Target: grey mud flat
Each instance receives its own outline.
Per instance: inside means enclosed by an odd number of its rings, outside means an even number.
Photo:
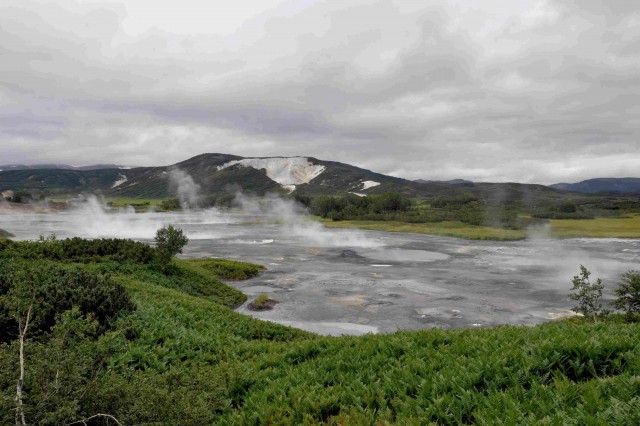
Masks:
[[[600,239],[577,239],[559,240],[540,238],[514,242],[470,241],[425,235],[332,229],[298,218],[293,223],[275,224],[267,218],[211,212],[135,214],[98,214],[94,220],[68,213],[12,216],[0,214],[0,227],[16,234],[18,239],[35,239],[41,234],[54,233],[60,238],[76,235],[89,238],[115,236],[150,241],[159,225],[171,223],[183,228],[190,239],[182,257],[219,257],[259,263],[267,269],[257,277],[246,281],[229,283],[249,295],[249,301],[262,292],[279,301],[272,311],[252,312],[243,305],[237,309],[240,313],[328,335],[373,333],[438,328],[486,327],[504,324],[531,325],[572,315],[571,308],[575,304],[567,298],[572,278],[583,264],[604,281],[606,299],[610,299],[618,274],[629,269],[640,269],[640,240]]]

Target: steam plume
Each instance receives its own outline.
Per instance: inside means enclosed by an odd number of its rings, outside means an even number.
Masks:
[[[200,196],[199,198],[200,187],[189,174],[178,168],[174,167],[169,170],[169,189],[178,199],[182,208],[189,209],[198,207]]]

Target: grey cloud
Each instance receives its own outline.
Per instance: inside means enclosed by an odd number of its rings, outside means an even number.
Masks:
[[[117,4],[38,3],[11,1],[0,7],[0,109],[0,157],[44,161],[42,146],[56,146],[60,162],[104,162],[105,155],[122,164],[169,164],[204,151],[219,151],[242,155],[305,155],[353,163],[366,168],[410,178],[464,178],[480,180],[522,180],[551,183],[557,178],[574,180],[598,173],[614,176],[640,165],[638,150],[640,110],[636,106],[640,88],[640,26],[640,15],[624,1],[524,2],[503,17],[502,2],[472,3],[459,0],[459,5],[431,2],[403,11],[410,3],[392,1],[289,3],[246,21],[235,34],[225,36],[209,34],[177,35],[155,28],[133,37],[122,31],[127,9]],[[591,160],[626,154],[625,160],[601,162],[594,168]],[[456,26],[456,20],[469,18],[468,25]],[[283,13],[296,5],[297,13]]]

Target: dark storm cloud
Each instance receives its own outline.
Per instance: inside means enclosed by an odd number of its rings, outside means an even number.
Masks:
[[[509,180],[549,183],[598,176],[637,175],[640,158],[638,153],[640,76],[640,14],[628,1],[423,2],[364,1],[360,2],[263,2],[239,1],[235,25],[210,3],[187,0],[169,11],[148,0],[120,2],[71,1],[49,2],[12,0],[0,5],[0,155],[3,163],[15,161],[105,162],[148,165],[173,163],[199,153],[216,151],[244,155],[306,155],[351,163],[374,170],[410,178]]]

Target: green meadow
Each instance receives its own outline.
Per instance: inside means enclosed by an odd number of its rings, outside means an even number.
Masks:
[[[348,220],[340,221],[322,220],[324,226],[335,228],[354,228],[390,232],[406,232],[460,238],[470,240],[518,240],[526,238],[527,234],[526,230],[515,230],[483,226],[475,226],[456,221],[447,221],[432,223],[411,223],[395,221],[360,221]]]
[[[572,219],[559,220],[551,219],[550,222],[552,236],[562,238],[586,237],[603,238],[640,238],[640,214],[631,214],[626,216],[606,218],[600,218],[581,220],[570,220]]]
[[[350,425],[501,424],[610,424],[633,425],[640,423],[640,324],[616,314],[594,323],[578,317],[532,327],[516,326],[445,331],[439,329],[357,337],[325,337],[244,316],[231,310],[247,298],[223,280],[251,277],[260,271],[259,265],[215,259],[174,261],[165,273],[159,272],[152,250],[140,243],[124,243],[116,239],[94,244],[76,240],[23,243],[0,242],[0,323],[2,331],[0,349],[0,424],[14,423],[19,360],[16,321],[31,305],[36,319],[25,341],[24,413],[29,424],[67,424],[100,413],[112,415],[122,424],[150,425],[167,424],[287,425],[310,424]],[[89,424],[115,424],[102,417]]]
[[[527,237],[527,229],[520,229],[516,230],[485,226],[475,226],[455,221],[448,221],[432,223],[410,223],[394,221],[361,221],[351,220],[335,221],[324,219],[320,221],[327,227],[336,228],[352,228],[390,232],[406,232],[459,238],[469,240],[519,240]],[[630,216],[587,219],[549,219],[550,236],[557,238],[640,238],[640,215],[635,214]]]

